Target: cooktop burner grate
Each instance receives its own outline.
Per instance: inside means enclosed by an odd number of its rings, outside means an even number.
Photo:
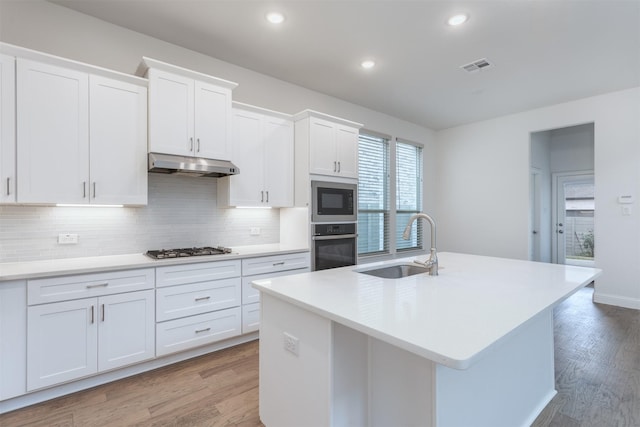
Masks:
[[[156,259],[162,259],[186,257],[197,256],[216,255],[232,253],[230,248],[218,246],[219,247],[202,247],[184,248],[164,250],[166,249],[158,250],[149,250],[144,254],[151,258]]]

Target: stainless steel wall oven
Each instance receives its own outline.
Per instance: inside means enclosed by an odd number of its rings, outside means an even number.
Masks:
[[[356,230],[357,224],[355,223],[345,223],[335,224],[329,223],[313,224],[312,249],[312,271],[355,265],[357,261],[357,234]]]

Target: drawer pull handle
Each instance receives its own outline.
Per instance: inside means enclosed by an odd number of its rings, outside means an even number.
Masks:
[[[102,283],[98,283],[94,284],[86,285],[86,288],[89,289],[101,287],[105,287],[108,286],[108,282],[104,282]]]
[[[208,328],[197,330],[195,332],[196,334],[210,331],[211,329],[209,326]]]
[[[280,262],[274,263],[273,264],[274,268],[275,266],[284,265],[285,263],[285,261]]]
[[[206,297],[201,297],[195,298],[195,300],[196,302],[206,300],[208,300],[212,297],[208,296],[204,296]]]

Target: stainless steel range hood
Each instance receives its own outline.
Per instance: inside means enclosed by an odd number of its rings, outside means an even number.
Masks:
[[[230,161],[181,156],[155,153],[149,153],[148,158],[148,162],[149,172],[169,174],[186,175],[198,177],[220,177],[237,174],[241,171]]]

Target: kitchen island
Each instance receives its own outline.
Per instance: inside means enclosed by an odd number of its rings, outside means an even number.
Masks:
[[[556,393],[554,384],[553,307],[593,280],[601,271],[596,269],[441,252],[439,276],[420,274],[398,279],[379,278],[362,272],[400,263],[412,263],[412,258],[341,268],[253,282],[261,292],[260,369],[260,416],[265,426],[474,426],[529,426]]]

